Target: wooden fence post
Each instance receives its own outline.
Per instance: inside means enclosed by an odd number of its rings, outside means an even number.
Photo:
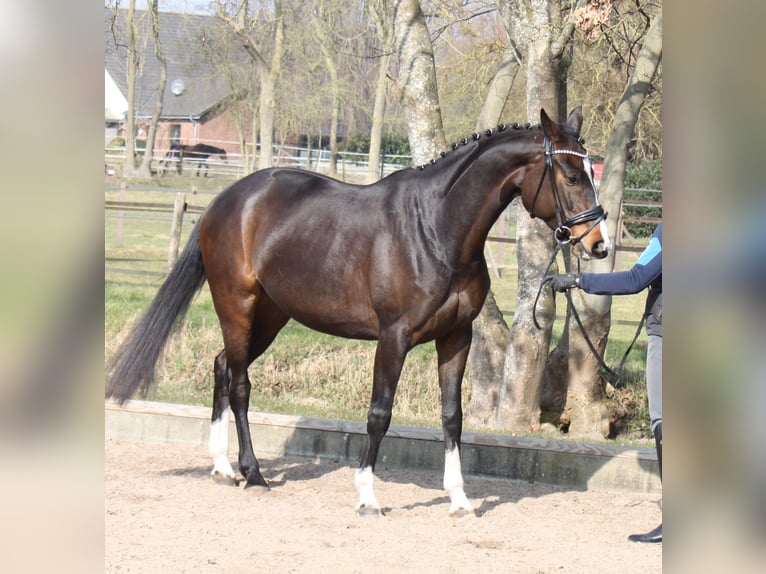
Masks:
[[[177,260],[178,256],[184,212],[186,207],[185,193],[176,193],[173,212],[167,266],[167,272],[169,273]]]
[[[121,208],[118,212],[116,231],[116,247],[122,247],[123,223],[123,211]],[[120,182],[118,196],[118,201],[123,204],[124,201],[124,196],[126,188],[126,182],[123,178]]]
[[[189,210],[190,206],[192,208],[196,206],[197,195],[198,193],[198,189],[196,185],[192,185],[191,196],[190,202],[186,205],[185,210]],[[192,217],[191,221],[192,225],[196,225],[196,220],[193,215],[194,212],[192,210]]]

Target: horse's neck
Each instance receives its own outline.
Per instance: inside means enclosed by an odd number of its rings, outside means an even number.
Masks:
[[[453,256],[463,263],[469,262],[483,256],[484,244],[491,228],[507,206],[521,191],[509,182],[512,175],[529,163],[532,157],[532,148],[520,141],[487,146],[466,155],[465,160],[456,171],[440,206],[438,217],[440,233]],[[502,145],[507,146],[504,154]]]

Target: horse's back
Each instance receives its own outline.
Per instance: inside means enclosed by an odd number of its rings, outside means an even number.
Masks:
[[[203,235],[231,234],[235,228],[243,238],[248,238],[261,245],[269,244],[273,250],[281,245],[308,244],[306,248],[332,241],[333,237],[350,237],[373,225],[381,211],[379,198],[364,193],[361,189],[315,173],[296,169],[268,168],[246,176],[219,194],[210,205],[201,222]]]
[[[272,168],[256,172],[237,182],[216,197],[201,221],[201,241],[205,263],[217,277],[209,278],[212,290],[220,282],[240,282],[240,290],[262,287],[286,313],[309,326],[328,332],[364,338],[373,338],[378,330],[370,298],[372,276],[376,270],[373,260],[382,255],[393,255],[390,250],[380,248],[379,243],[392,235],[388,230],[390,214],[384,207],[384,196],[360,186],[354,186],[311,172],[293,169]],[[337,317],[339,324],[333,326],[331,316]],[[322,309],[320,321],[316,309]]]
[[[338,208],[366,207],[372,210],[373,204],[380,203],[373,194],[367,194],[363,186],[354,186],[313,172],[291,168],[267,168],[253,173],[236,182],[217,196],[208,210],[219,216],[227,216],[240,217],[238,211],[252,212],[253,217],[258,215],[254,212],[259,209],[262,216],[277,215],[283,218],[295,213],[310,220],[304,210],[311,209],[317,214],[324,213],[328,214],[337,213]]]

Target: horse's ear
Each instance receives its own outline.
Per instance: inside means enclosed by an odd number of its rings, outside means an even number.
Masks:
[[[577,106],[571,111],[567,120],[567,125],[571,127],[579,136],[583,121],[582,106]]]
[[[557,139],[559,133],[559,129],[555,122],[552,121],[547,114],[543,108],[540,112],[541,121],[541,125],[544,133],[547,138],[552,141]]]

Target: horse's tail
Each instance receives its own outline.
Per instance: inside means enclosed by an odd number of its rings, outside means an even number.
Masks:
[[[114,398],[121,404],[134,395],[140,386],[142,397],[146,395],[154,382],[156,365],[163,351],[165,344],[175,328],[179,326],[192,300],[204,283],[206,278],[201,255],[198,226],[195,226],[185,248],[144,315],[121,345],[107,365],[108,381],[106,391],[106,398]]]

